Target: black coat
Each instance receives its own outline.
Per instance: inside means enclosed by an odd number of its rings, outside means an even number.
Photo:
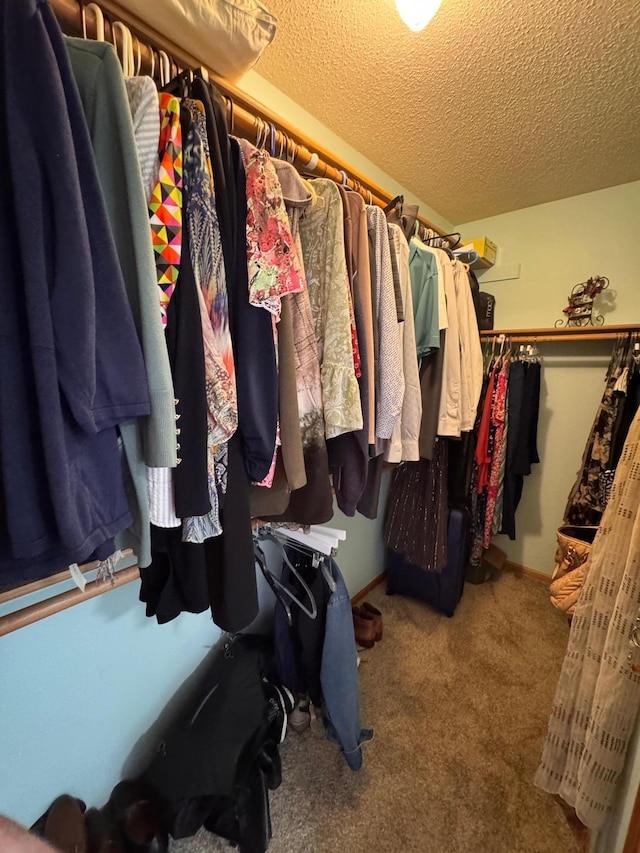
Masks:
[[[183,230],[181,258],[178,281],[167,310],[166,339],[174,385],[179,445],[178,454],[179,463],[173,472],[175,492],[175,510],[178,518],[206,515],[211,508],[208,483],[207,434],[207,409],[204,350],[197,286],[191,261],[189,223],[186,216]],[[191,120],[188,109],[182,108],[181,115],[183,138],[187,136]],[[185,209],[187,208],[186,189],[189,182],[185,181]]]
[[[282,710],[273,699],[273,687],[264,680],[274,678],[270,641],[255,637],[242,637],[227,642],[214,661],[192,703],[162,738],[155,756],[143,776],[160,798],[168,830],[174,838],[190,837],[204,824],[228,838],[241,834],[248,842],[239,846],[244,851],[264,850],[269,839],[263,837],[264,845],[259,844],[260,829],[269,826],[267,801],[264,813],[266,791],[264,769],[273,762],[285,718]],[[269,776],[270,787],[275,787],[279,781],[277,774]],[[235,822],[229,819],[229,814],[235,815]]]

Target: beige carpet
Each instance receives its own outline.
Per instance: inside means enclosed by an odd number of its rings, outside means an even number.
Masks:
[[[456,615],[450,620],[418,602],[398,596],[386,597],[381,585],[368,598],[385,613],[384,641],[361,655],[362,724],[375,727],[375,739],[365,747],[364,768],[358,773],[351,772],[332,744],[325,740],[319,720],[303,736],[290,735],[282,746],[283,784],[271,797],[273,833],[270,853],[506,853],[571,853],[578,850],[558,805],[531,785],[568,634],[567,625],[550,605],[544,584],[526,577],[503,573],[487,585],[468,585]],[[194,839],[174,844],[173,853],[212,853],[230,848],[204,831]]]

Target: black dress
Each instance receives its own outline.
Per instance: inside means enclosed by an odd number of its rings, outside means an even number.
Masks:
[[[510,366],[508,389],[508,430],[503,499],[503,509],[501,533],[508,535],[514,541],[516,537],[515,514],[522,496],[524,477],[531,473],[531,465],[540,461],[537,448],[537,432],[539,412],[541,377],[541,365],[537,363],[529,363],[517,361]]]
[[[435,442],[432,460],[404,463],[394,471],[389,492],[384,528],[384,540],[387,547],[406,556],[409,562],[427,571],[439,572],[443,570],[447,563],[448,481],[448,440],[438,438]]]

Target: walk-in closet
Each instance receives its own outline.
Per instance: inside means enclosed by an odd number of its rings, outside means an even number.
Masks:
[[[640,853],[640,289],[634,253],[640,231],[640,4],[486,0],[0,0],[0,144],[5,173],[0,198],[4,269],[0,300],[0,853],[447,853]]]

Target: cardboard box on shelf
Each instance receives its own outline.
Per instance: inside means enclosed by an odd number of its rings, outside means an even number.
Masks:
[[[472,264],[472,268],[486,269],[491,267],[496,263],[497,249],[497,245],[485,237],[480,238],[468,239],[464,240],[464,246],[471,246],[478,254],[478,260]]]

